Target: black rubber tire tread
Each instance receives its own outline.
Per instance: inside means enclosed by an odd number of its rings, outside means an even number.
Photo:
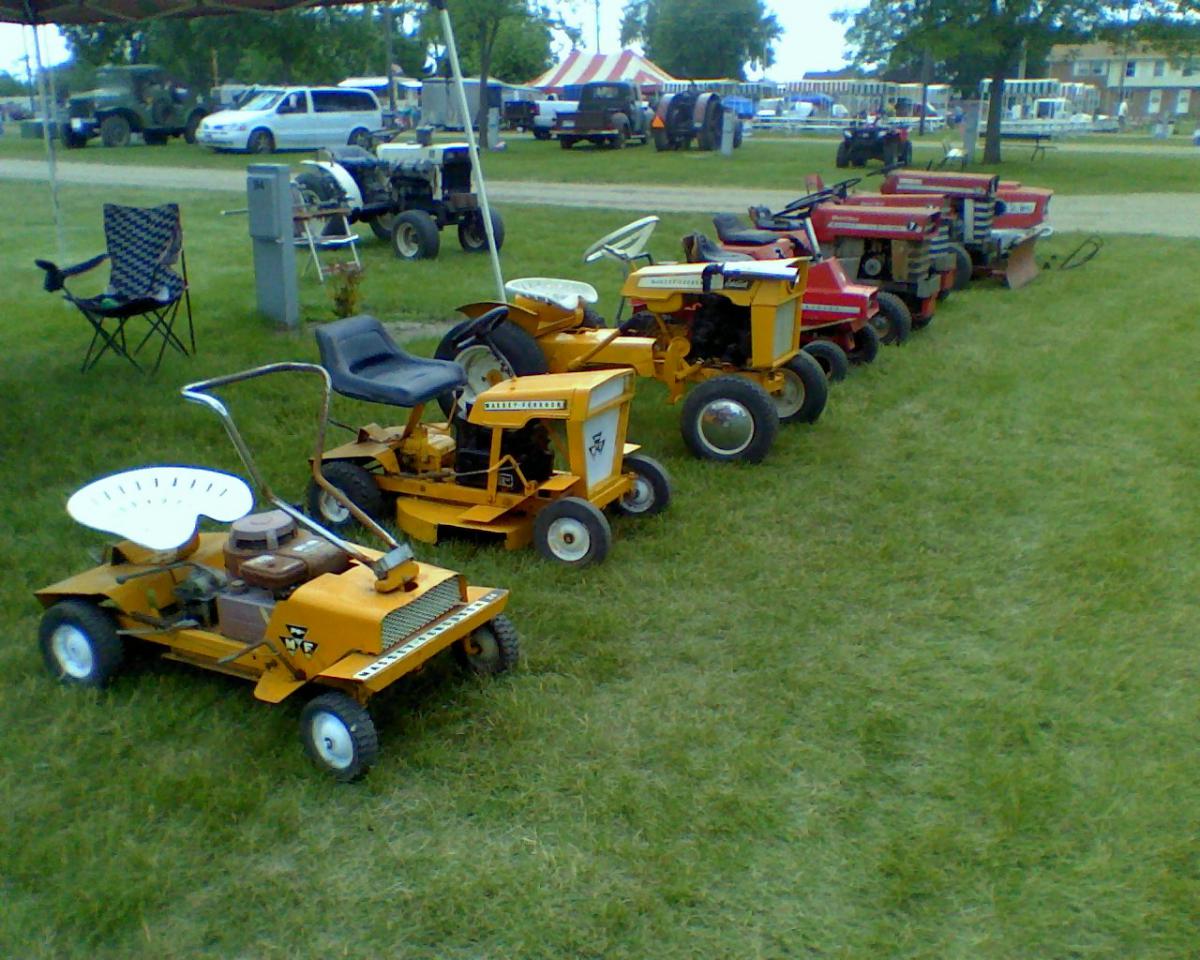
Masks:
[[[739,119],[735,121],[733,140],[733,146],[735,150],[742,146],[744,134],[744,125],[742,120]]]
[[[309,192],[319,201],[338,201],[342,199],[342,193],[333,177],[323,170],[317,169],[309,169],[298,173],[295,178],[297,185],[304,190]]]
[[[481,676],[498,675],[508,671],[518,664],[520,653],[519,637],[515,627],[506,615],[501,614],[482,626],[491,629],[496,641],[497,657],[494,662],[486,661],[481,658],[473,659],[466,651],[463,642],[456,643],[454,648],[457,657],[464,667],[474,674]]]
[[[118,115],[111,115],[103,120],[100,126],[100,133],[102,144],[106,147],[121,147],[128,146],[130,141],[131,129],[129,122],[125,117]]]
[[[460,222],[457,229],[459,242],[463,250],[469,253],[486,253],[488,249],[487,237],[483,227],[483,217],[482,210],[474,212]],[[502,249],[505,237],[504,223],[499,213],[494,208],[490,210],[491,222],[497,251]]]
[[[629,136],[629,129],[627,121],[619,121],[616,128],[617,132],[610,142],[612,148],[617,150],[624,149]]]
[[[911,311],[901,298],[895,294],[887,291],[878,291],[877,296],[879,315],[887,319],[884,331],[880,331],[879,324],[874,324],[882,344],[897,345],[904,343],[910,335],[913,325]]]
[[[566,497],[553,502],[538,512],[534,523],[533,542],[538,551],[544,558],[573,567],[580,567],[602,563],[611,548],[611,528],[603,512],[588,500],[575,497]],[[564,560],[555,555],[549,543],[550,527],[557,519],[570,518],[578,521],[588,528],[591,541],[587,552],[577,561]]]
[[[366,222],[377,239],[390,243],[394,227],[395,219],[395,214],[386,213],[371,218]]]
[[[440,233],[435,220],[428,213],[418,210],[408,210],[398,215],[393,225],[392,242],[393,252],[397,258],[407,260],[435,259],[438,255],[440,247]],[[416,249],[414,254],[410,256],[401,252],[396,242],[397,234],[407,226],[411,227],[416,235]]]
[[[124,647],[111,614],[93,602],[80,599],[68,599],[56,603],[46,610],[39,625],[38,638],[44,661],[50,673],[57,679],[65,684],[102,689],[109,682],[119,669],[123,660]],[[72,624],[88,637],[93,657],[93,670],[89,676],[81,678],[73,677],[63,671],[51,648],[51,637],[55,629],[64,624]]]
[[[850,162],[850,151],[847,143],[843,140],[838,146],[836,154],[835,165],[839,168],[845,168],[849,166]]]
[[[383,491],[378,487],[372,474],[360,464],[349,460],[338,460],[322,463],[322,473],[329,482],[340,490],[357,506],[373,519],[378,521],[384,518],[386,506]],[[336,533],[342,533],[357,526],[358,522],[351,513],[344,521],[334,521],[323,515],[320,506],[320,498],[324,492],[313,479],[309,481],[306,504],[309,516]]]
[[[146,145],[151,146],[163,146],[167,145],[169,138],[167,133],[160,131],[148,131],[143,131],[143,140]]]
[[[361,127],[353,129],[347,140],[347,145],[352,146],[359,146],[368,151],[372,151],[373,143],[370,131]]]
[[[613,505],[616,511],[626,516],[641,517],[653,516],[662,512],[669,506],[671,498],[672,483],[669,473],[663,465],[649,455],[635,453],[623,458],[623,472],[633,472],[648,482],[654,494],[653,500],[647,508],[640,510],[630,509],[623,498],[616,500]]]
[[[362,778],[377,761],[379,756],[378,737],[374,723],[367,709],[345,694],[338,692],[328,692],[316,696],[306,704],[301,713],[300,722],[301,739],[306,752],[315,763],[341,782],[352,782]],[[353,762],[344,771],[330,767],[321,759],[312,740],[311,722],[314,715],[321,712],[330,713],[338,717],[346,726],[354,743],[355,755]]]
[[[760,462],[771,449],[779,428],[779,420],[775,405],[769,393],[757,382],[738,375],[723,375],[700,383],[689,392],[683,402],[681,413],[681,433],[687,449],[697,458],[724,462],[742,460],[752,463]],[[716,453],[700,439],[697,417],[705,405],[721,397],[730,397],[749,410],[755,422],[755,432],[749,444],[740,452],[728,454]]]
[[[818,339],[810,342],[802,348],[804,352],[813,357],[821,367],[829,382],[839,382],[845,379],[849,370],[849,360],[845,352],[840,345],[829,340]]]
[[[247,148],[248,152],[256,154],[270,154],[274,152],[275,148],[275,143],[274,138],[270,131],[264,128],[257,128],[251,132],[247,142]]]
[[[205,115],[202,111],[194,111],[189,117],[184,130],[183,136],[186,143],[195,145],[197,130]]]
[[[494,346],[499,349],[517,377],[544,374],[549,372],[546,356],[534,338],[523,329],[510,321],[505,321],[490,333]],[[457,356],[454,343],[475,321],[465,320],[451,328],[439,343],[433,356],[440,360],[455,361]],[[444,414],[449,416],[454,399],[449,393],[438,396],[438,402]]]
[[[665,130],[662,128],[652,128],[652,137],[656,152],[664,152],[670,150],[672,146]]]
[[[878,333],[871,325],[868,324],[854,332],[855,347],[848,354],[849,361],[855,365],[872,363],[878,355],[880,347],[880,339]]]
[[[972,278],[973,270],[973,262],[970,254],[963,245],[956,243],[950,243],[949,248],[954,254],[956,262],[956,269],[955,280],[951,289],[955,291],[961,291],[968,287]]]
[[[790,416],[780,418],[780,423],[813,423],[817,421],[826,406],[828,398],[828,380],[820,365],[812,356],[802,351],[785,364],[783,368],[794,374],[802,383],[805,393],[801,406]]]

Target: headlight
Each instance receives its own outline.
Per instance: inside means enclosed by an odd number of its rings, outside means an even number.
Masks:
[[[241,132],[247,130],[249,125],[247,123],[235,124],[231,129],[234,131]]]

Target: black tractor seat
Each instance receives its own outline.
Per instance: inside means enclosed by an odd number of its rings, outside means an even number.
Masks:
[[[462,367],[453,362],[415,357],[399,348],[376,318],[368,315],[357,315],[317,327],[316,334],[321,362],[330,375],[333,388],[337,393],[350,398],[410,408],[426,403],[465,384],[466,376]]]
[[[379,159],[371,152],[357,145],[340,145],[323,148],[331,159],[347,169],[368,168],[382,166],[388,166],[387,162]]]
[[[684,237],[682,242],[686,261],[691,263],[702,262],[727,262],[746,261],[755,259],[748,254],[725,250],[703,233],[695,232]]]
[[[723,242],[728,243],[747,245],[756,245],[772,243],[779,239],[779,233],[774,231],[753,229],[745,226],[739,217],[734,214],[725,213],[713,216],[713,223],[719,237]]]

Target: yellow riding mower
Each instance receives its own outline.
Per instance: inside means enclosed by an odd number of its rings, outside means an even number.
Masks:
[[[467,376],[458,364],[413,357],[397,347],[376,318],[359,315],[319,327],[316,334],[322,361],[336,392],[347,397],[409,409],[402,426],[367,425],[357,430],[355,440],[321,453],[322,474],[370,517],[394,515],[401,530],[422,541],[436,542],[445,529],[502,537],[510,550],[534,543],[541,555],[576,567],[604,560],[611,543],[611,530],[603,509],[610,506],[625,515],[646,516],[662,512],[670,502],[671,484],[666,469],[625,440],[635,380],[631,371],[614,369],[525,377],[495,383],[473,396],[471,406],[451,410],[448,423],[422,422],[425,403],[463,388]],[[355,517],[314,478],[307,500],[310,512],[336,531],[349,525]],[[503,320],[502,309],[473,321],[480,331]]]
[[[478,302],[459,308],[469,318],[451,329],[439,345],[435,356],[462,364],[468,377],[457,402],[470,405],[480,393],[506,377],[620,368],[664,383],[671,404],[684,398],[680,426],[685,444],[694,455],[704,459],[761,461],[772,445],[780,422],[815,422],[825,405],[829,386],[819,363],[800,351],[800,306],[807,278],[808,260],[650,265],[634,270],[631,265],[641,257],[658,218],[647,217],[616,230],[588,248],[586,263],[608,256],[626,265],[619,319],[626,301],[633,305],[633,316],[615,328],[603,328],[590,306],[598,299],[595,289],[586,283],[550,278],[510,280],[505,289],[510,303]],[[499,318],[499,322],[477,323],[484,316]]]
[[[314,460],[314,481],[385,542],[385,554],[345,541],[275,496],[260,475],[228,411],[211,389],[277,371],[313,372],[325,379],[328,411],[328,377],[314,364],[280,363],[186,386],[183,395],[216,411],[271,510],[252,514],[254,494],[240,477],[193,467],[147,467],[107,476],[84,487],[70,498],[67,511],[80,523],[124,538],[107,548],[101,565],[36,591],[45,609],[38,636],[50,672],[71,685],[103,687],[120,668],[127,640],[161,645],[167,658],[253,681],[256,698],[276,704],[302,688],[316,686],[326,690],[309,701],[300,715],[301,739],[313,760],[339,780],[357,780],[377,761],[379,749],[375,727],[366,708],[368,700],[452,645],[467,665],[478,673],[499,673],[517,664],[518,635],[504,615],[508,591],[470,585],[460,573],[417,562],[410,551],[362,513],[320,475],[320,458]],[[226,532],[196,532],[200,516],[233,524]]]

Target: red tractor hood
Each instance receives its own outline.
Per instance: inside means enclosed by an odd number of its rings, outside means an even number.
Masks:
[[[1031,229],[1044,223],[1048,216],[1048,208],[1053,192],[1048,189],[1022,186],[1017,182],[1001,181],[998,198],[1003,204],[1003,211],[996,214],[993,227],[997,229]]]
[[[988,199],[996,193],[999,183],[998,175],[937,171],[907,170],[893,171],[886,176],[880,191],[886,194],[937,194],[972,199]]]
[[[907,206],[881,206],[845,203],[826,203],[813,208],[811,218],[819,240],[823,243],[838,236],[920,241],[933,237],[937,232],[941,214],[935,207],[911,204]],[[940,197],[935,202],[940,204]]]

